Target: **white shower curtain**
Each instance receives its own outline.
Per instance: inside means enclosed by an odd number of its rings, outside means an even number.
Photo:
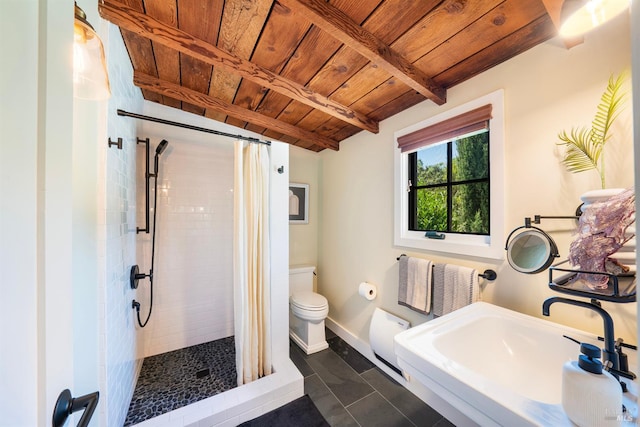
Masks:
[[[236,366],[239,386],[271,373],[272,365],[271,340],[270,291],[269,216],[269,155],[267,145],[250,143],[245,147],[243,141],[235,141],[234,213],[234,294]]]

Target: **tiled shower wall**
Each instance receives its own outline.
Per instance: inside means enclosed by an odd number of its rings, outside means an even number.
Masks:
[[[135,231],[136,179],[136,120],[117,116],[116,110],[141,111],[143,102],[140,90],[133,86],[131,65],[118,28],[108,23],[108,36],[105,44],[108,51],[109,73],[112,95],[108,103],[107,118],[107,135],[112,140],[123,139],[122,151],[114,147],[107,148],[107,140],[99,151],[98,208],[99,250],[99,284],[102,316],[101,329],[102,348],[100,374],[100,425],[114,426],[123,424],[134,388],[140,363],[136,358],[136,331],[131,304],[134,294],[129,285],[129,271],[135,260],[136,235]]]
[[[206,342],[233,335],[232,247],[233,241],[233,143],[231,139],[183,130],[176,132],[175,128],[145,124],[145,137],[150,137],[152,158],[161,139],[169,140],[169,145],[159,159],[157,221],[152,315],[148,325],[142,331],[142,347],[138,356],[146,357]],[[142,227],[144,222],[144,149],[140,146],[138,153],[137,221]],[[138,235],[137,260],[143,272],[150,270],[152,233]],[[143,281],[135,296],[142,304],[141,313],[145,319],[149,305],[149,292],[148,281]],[[173,121],[192,122],[196,119],[175,110],[144,112],[153,116],[167,117],[168,112]],[[153,210],[153,188],[150,195],[150,205]],[[153,230],[153,211],[150,221]]]

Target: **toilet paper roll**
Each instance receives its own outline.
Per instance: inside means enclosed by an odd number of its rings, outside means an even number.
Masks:
[[[361,282],[363,283],[360,283],[358,292],[360,296],[362,296],[368,300],[370,301],[376,298],[377,294],[377,290],[375,286],[375,285],[365,282]]]

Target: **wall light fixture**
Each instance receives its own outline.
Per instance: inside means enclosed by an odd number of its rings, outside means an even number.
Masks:
[[[559,32],[562,37],[569,38],[579,36],[599,26],[612,19],[629,8],[632,0],[565,0],[562,6],[560,17],[561,24]]]
[[[107,72],[106,61],[102,42],[89,22],[87,21],[85,12],[75,3],[74,38],[74,57],[73,71],[74,97],[82,99],[97,100],[103,100],[110,98],[110,86]]]

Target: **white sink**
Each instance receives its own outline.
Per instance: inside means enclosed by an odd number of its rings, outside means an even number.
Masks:
[[[569,360],[577,360],[579,345],[563,337],[567,335],[582,342],[589,342],[602,347],[595,336],[585,332],[482,302],[478,302],[400,333],[395,337],[395,349],[400,367],[407,373],[438,394],[479,425],[527,426],[572,426],[562,409],[561,402],[562,365]],[[625,379],[631,391],[625,393],[624,402],[633,417],[637,417],[637,384]],[[635,351],[627,350],[631,364],[636,359]],[[624,421],[629,415],[619,414]],[[631,421],[620,425],[636,425]]]

